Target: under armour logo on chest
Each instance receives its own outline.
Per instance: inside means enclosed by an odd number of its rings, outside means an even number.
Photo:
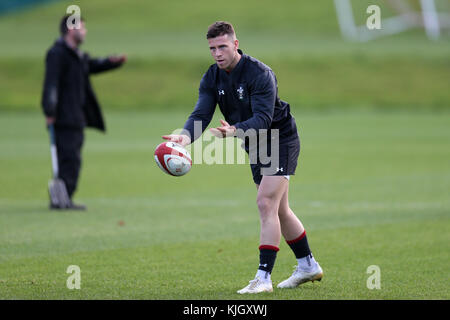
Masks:
[[[218,93],[220,95],[225,95],[225,94],[224,90],[219,90]]]

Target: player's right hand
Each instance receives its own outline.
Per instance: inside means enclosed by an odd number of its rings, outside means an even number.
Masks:
[[[170,135],[166,135],[162,136],[162,138],[171,142],[174,142],[179,144],[183,146],[183,147],[191,143],[191,140],[189,136],[181,134],[172,134]]]

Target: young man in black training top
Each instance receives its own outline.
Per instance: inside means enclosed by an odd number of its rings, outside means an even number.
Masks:
[[[221,21],[213,24],[208,28],[207,37],[211,54],[216,62],[210,67],[201,80],[197,104],[185,124],[183,133],[163,136],[164,139],[186,146],[199,137],[209,124],[212,118],[217,104],[225,118],[219,127],[210,129],[215,136],[220,138],[235,136],[243,138],[246,151],[249,152],[252,173],[257,189],[257,204],[260,215],[261,228],[260,233],[260,264],[254,279],[237,293],[273,292],[271,275],[282,234],[298,260],[298,265],[290,277],[278,284],[278,288],[293,288],[307,281],[321,280],[323,273],[321,268],[312,255],[308,243],[305,230],[302,224],[289,207],[288,197],[289,177],[295,173],[300,149],[300,142],[295,121],[290,112],[289,104],[279,99],[277,91],[277,82],[273,71],[263,63],[245,54],[238,48],[239,44],[232,25]],[[266,147],[266,155],[279,155],[269,163],[261,158],[259,149]],[[194,122],[201,122],[201,130],[194,130]],[[256,140],[251,138],[247,132],[256,133]],[[277,136],[279,143],[272,144]]]

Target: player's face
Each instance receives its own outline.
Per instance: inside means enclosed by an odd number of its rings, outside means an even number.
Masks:
[[[238,59],[238,40],[231,37],[227,35],[223,35],[214,38],[208,39],[209,46],[211,54],[220,69],[231,70],[235,66]]]

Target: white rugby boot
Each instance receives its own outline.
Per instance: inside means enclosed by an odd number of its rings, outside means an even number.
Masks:
[[[267,281],[261,280],[258,276],[253,279],[253,280],[249,281],[249,285],[242,289],[237,291],[237,293],[241,294],[250,293],[273,292],[272,281]]]
[[[294,288],[306,282],[310,281],[314,282],[315,281],[321,281],[323,274],[323,270],[317,262],[315,266],[308,270],[303,270],[297,265],[292,275],[287,279],[283,281],[276,286],[279,288]]]

